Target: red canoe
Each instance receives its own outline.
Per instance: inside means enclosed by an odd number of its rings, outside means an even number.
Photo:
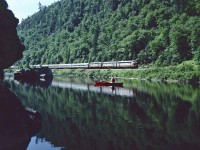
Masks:
[[[114,86],[123,87],[123,83],[115,82],[101,81],[95,81],[95,86]]]

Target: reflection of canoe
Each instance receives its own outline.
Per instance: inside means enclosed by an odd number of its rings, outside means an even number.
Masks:
[[[101,81],[95,81],[95,86],[114,86],[123,87],[123,83],[115,82]]]

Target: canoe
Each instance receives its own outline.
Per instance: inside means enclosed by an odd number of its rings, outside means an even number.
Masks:
[[[114,86],[123,87],[123,83],[115,82],[101,81],[95,81],[95,86]]]

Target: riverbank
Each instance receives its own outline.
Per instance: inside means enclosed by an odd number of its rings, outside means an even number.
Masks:
[[[200,65],[198,65],[194,62],[188,61],[190,62],[185,62],[181,64],[174,66],[164,67],[160,67],[148,66],[148,68],[130,69],[81,69],[53,70],[53,73],[59,75],[67,75],[80,76],[101,77],[108,78],[112,77],[123,78],[135,79],[146,80],[156,81],[167,82],[174,82],[191,83],[191,84],[195,83],[199,83],[200,79]]]

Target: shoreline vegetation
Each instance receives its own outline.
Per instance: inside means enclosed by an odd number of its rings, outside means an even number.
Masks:
[[[158,67],[151,65],[143,67],[142,66],[137,69],[86,69],[67,69],[53,70],[54,75],[64,75],[71,76],[71,75],[75,76],[94,77],[98,77],[109,78],[113,77],[120,78],[132,79],[143,80],[153,81],[164,82],[176,82],[181,83],[198,84],[200,81],[200,65],[197,63],[193,61],[187,61],[175,66]]]

